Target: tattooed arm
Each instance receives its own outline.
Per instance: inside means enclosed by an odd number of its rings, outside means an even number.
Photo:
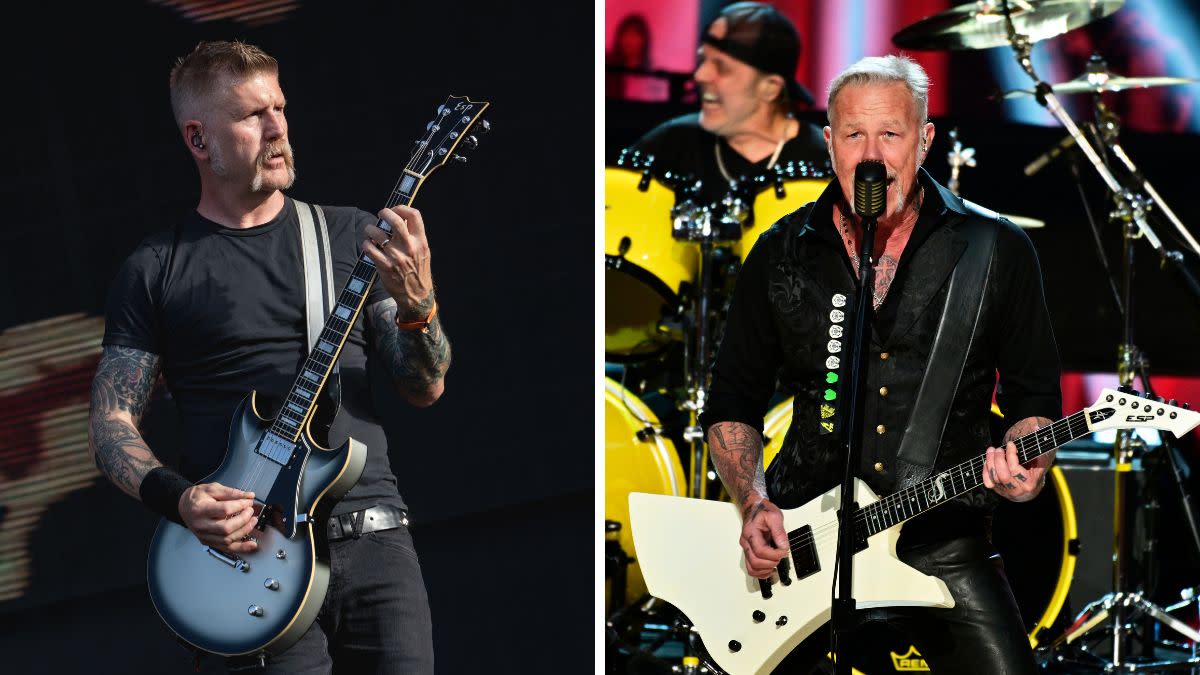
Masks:
[[[762,457],[763,451],[762,436],[756,429],[740,422],[717,422],[710,427],[708,437],[710,452],[716,469],[727,491],[738,505],[742,505],[744,518],[748,513],[748,505],[767,498]]]
[[[1052,420],[1042,417],[1027,417],[1012,425],[1004,436],[1004,448],[989,448],[985,457],[985,464],[983,468],[983,481],[985,486],[1011,501],[1022,502],[1035,499],[1044,486],[1047,472],[1054,461],[1056,451],[1051,451],[1023,465],[1019,462],[1014,441],[1019,438],[1051,424]]]
[[[367,316],[376,338],[376,349],[390,373],[398,392],[413,405],[423,407],[431,405],[440,397],[444,389],[444,377],[450,365],[451,355],[450,345],[437,316],[429,323],[428,332],[417,330],[400,330],[395,323],[397,304],[395,300],[389,298],[367,307]],[[418,307],[416,313],[422,317],[428,316],[435,299],[431,293]]]
[[[120,489],[138,499],[142,480],[148,472],[162,464],[147,446],[138,429],[140,421],[150,397],[161,364],[157,355],[135,349],[105,345],[92,385],[89,425],[89,452],[100,470]]]
[[[727,490],[742,510],[743,526],[740,543],[745,553],[747,571],[753,576],[761,579],[769,577],[788,550],[787,537],[780,510],[767,497],[762,457],[763,452],[762,437],[757,429],[740,422],[718,422],[709,427],[708,442],[713,462]]]

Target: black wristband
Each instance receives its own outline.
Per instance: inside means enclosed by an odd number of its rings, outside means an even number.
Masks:
[[[186,526],[180,515],[179,508],[179,501],[184,491],[194,484],[177,472],[165,466],[159,466],[149,471],[143,479],[139,488],[139,496],[144,505],[168,519],[178,524]]]

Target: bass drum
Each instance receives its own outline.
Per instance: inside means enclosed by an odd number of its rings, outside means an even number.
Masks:
[[[1065,477],[1059,466],[1053,466],[1045,487],[1035,500],[1018,504],[1003,499],[994,512],[992,542],[1003,558],[1006,572],[1028,633],[1031,645],[1035,647],[1050,634],[1047,630],[1055,624],[1064,605],[1073,576],[1078,548],[1078,536],[1074,503]],[[876,622],[865,627],[860,637],[861,655],[854,665],[868,675],[929,670],[916,647],[890,628]],[[789,398],[772,409],[764,419],[764,467],[778,455],[791,422],[793,400]]]
[[[758,238],[763,233],[781,218],[811,201],[815,201],[829,184],[830,178],[806,178],[783,182],[784,194],[780,197],[772,186],[757,194],[753,204],[754,221],[752,226],[746,229],[735,246],[736,252],[743,261]]]
[[[644,402],[612,379],[605,378],[605,523],[616,523],[620,528],[612,532],[606,527],[606,546],[619,545],[621,551],[636,560],[630,523],[628,498],[631,492],[684,496],[686,478],[673,443],[663,435],[657,419]],[[613,575],[606,573],[606,617],[622,606],[638,600],[648,592],[636,561],[625,567],[625,592],[623,597],[612,598]]]
[[[675,193],[653,178],[643,177],[642,172],[606,166],[605,173],[605,352],[607,361],[622,363],[636,362],[654,357],[663,352],[676,338],[662,328],[662,320],[679,312],[682,287],[694,283],[698,273],[699,249],[697,244],[675,240],[672,235],[672,209],[675,203]]]

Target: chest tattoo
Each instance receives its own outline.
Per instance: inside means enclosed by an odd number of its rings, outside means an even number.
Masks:
[[[873,268],[875,273],[873,297],[873,305],[876,310],[882,305],[895,275],[898,264],[898,258],[886,253],[878,258]],[[858,255],[852,254],[851,259],[856,272],[859,266]]]

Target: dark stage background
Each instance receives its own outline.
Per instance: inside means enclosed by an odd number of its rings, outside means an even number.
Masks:
[[[278,57],[300,178],[289,193],[306,201],[379,210],[435,108],[449,93],[492,101],[492,128],[468,163],[438,172],[415,200],[428,225],[443,322],[455,349],[445,397],[434,407],[420,411],[397,404],[387,423],[393,467],[410,508],[432,607],[439,672],[562,672],[591,669],[593,645],[594,388],[592,246],[594,226],[592,50],[586,45],[594,19],[590,5],[543,1],[532,3],[303,2],[278,22],[256,27],[228,19],[196,24],[172,7],[146,2],[28,5],[22,24],[9,23],[0,51],[6,66],[6,103],[0,110],[0,194],[8,218],[0,230],[0,359],[11,365],[0,372],[0,439],[0,650],[4,672],[185,672],[191,663],[154,614],[144,584],[145,552],[156,518],[97,475],[86,454],[86,401],[107,287],[121,261],[140,239],[195,207],[199,183],[171,116],[166,78],[174,61],[204,39],[244,39]],[[151,445],[170,458],[174,446],[171,401],[159,398],[146,418]],[[51,348],[51,334],[83,344],[70,358]],[[539,70],[550,55],[568,76],[549,79]],[[559,27],[524,40],[533,22]]]

